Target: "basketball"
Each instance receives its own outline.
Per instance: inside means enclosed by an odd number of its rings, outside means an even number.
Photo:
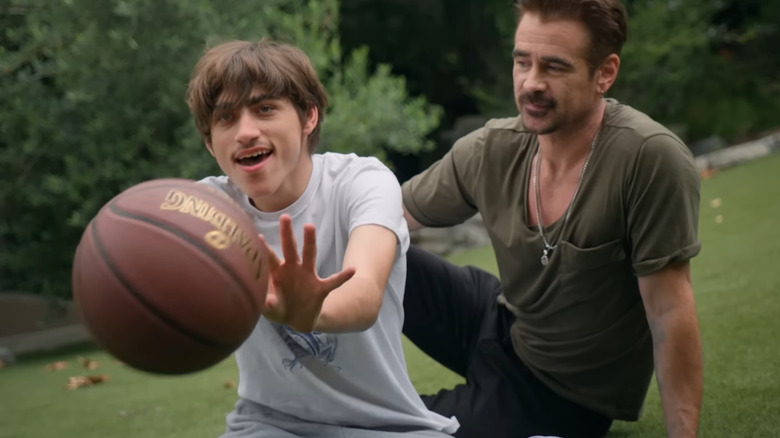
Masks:
[[[250,217],[226,195],[205,185],[182,179],[158,179],[136,185],[122,192],[107,203],[87,226],[75,252],[72,273],[72,284],[74,300],[85,325],[98,345],[126,364],[139,370],[159,374],[184,374],[203,370],[227,358],[251,333],[263,309],[268,279],[267,256]]]

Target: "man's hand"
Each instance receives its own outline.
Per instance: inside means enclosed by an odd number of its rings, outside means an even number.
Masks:
[[[355,268],[347,268],[324,279],[320,278],[316,272],[316,233],[314,224],[305,224],[304,229],[304,240],[301,257],[299,257],[296,240],[292,230],[292,221],[289,215],[280,216],[279,225],[282,251],[284,259],[282,262],[261,236],[269,256],[269,283],[263,316],[274,322],[288,325],[298,332],[309,332],[313,330],[318,319],[324,301],[330,292],[339,287],[355,274]]]

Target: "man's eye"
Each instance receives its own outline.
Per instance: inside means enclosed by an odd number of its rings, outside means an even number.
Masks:
[[[515,63],[516,65],[521,68],[529,68],[530,66],[530,62],[526,60],[521,60],[519,59],[515,61]]]
[[[263,105],[258,108],[258,112],[263,113],[269,113],[273,111],[274,109],[274,107],[269,105]]]

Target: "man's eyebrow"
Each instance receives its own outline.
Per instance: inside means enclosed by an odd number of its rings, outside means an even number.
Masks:
[[[560,57],[554,56],[543,56],[541,59],[544,63],[549,64],[557,64],[565,67],[571,69],[574,67],[572,63]],[[514,49],[512,53],[513,58],[528,57],[530,56],[530,53],[526,51],[518,49]]]
[[[554,56],[546,56],[541,58],[543,62],[547,63],[548,64],[558,64],[570,69],[574,67],[572,63],[562,58]]]
[[[528,57],[529,55],[529,53],[525,51],[517,49],[514,49],[512,53],[513,58],[522,57]]]

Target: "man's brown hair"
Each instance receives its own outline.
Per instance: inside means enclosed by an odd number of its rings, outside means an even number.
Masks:
[[[315,106],[318,110],[319,116],[318,123],[308,138],[309,152],[313,153],[319,141],[320,130],[328,103],[328,97],[309,59],[304,52],[293,46],[264,39],[256,42],[240,41],[232,41],[221,44],[207,50],[195,66],[186,94],[186,101],[194,117],[197,129],[206,142],[211,142],[211,127],[214,120],[214,113],[219,103],[221,110],[231,111],[247,105],[252,97],[252,92],[257,86],[270,96],[289,99],[297,111],[302,124],[308,111]],[[222,108],[226,103],[230,108]]]
[[[516,6],[518,10],[518,24],[524,13],[538,14],[542,20],[571,20],[583,23],[590,35],[589,50],[587,54],[587,60],[592,74],[610,54],[620,54],[627,37],[627,22],[626,11],[620,0],[518,0]]]

